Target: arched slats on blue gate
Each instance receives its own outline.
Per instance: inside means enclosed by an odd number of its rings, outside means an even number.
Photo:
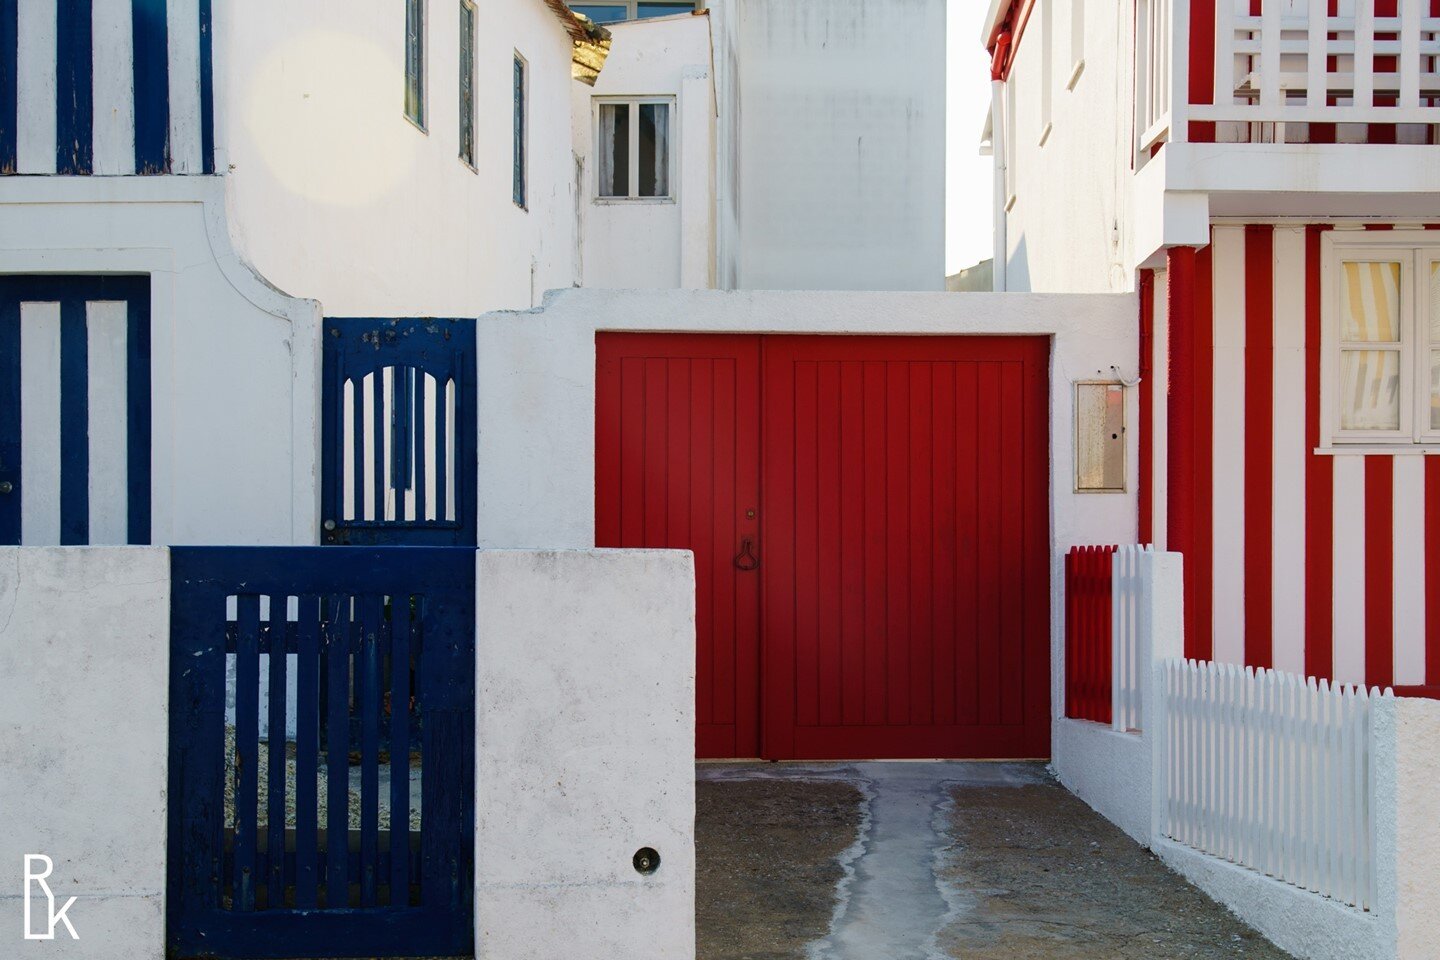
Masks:
[[[322,421],[322,544],[474,545],[475,541],[476,417],[474,321],[428,318],[327,318],[324,325]]]

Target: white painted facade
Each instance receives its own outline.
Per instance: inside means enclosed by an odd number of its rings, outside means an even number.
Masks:
[[[256,276],[229,246],[223,179],[170,177],[76,178],[0,178],[0,274],[146,274],[150,275],[152,355],[151,541],[163,544],[281,544],[314,542],[318,520],[320,304],[283,295]],[[59,463],[53,462],[54,476],[35,476],[34,483],[59,485]]]
[[[998,111],[992,111],[988,140],[1001,145],[997,156],[996,202],[1000,207],[996,252],[998,289],[1045,292],[1108,292],[1133,290],[1132,194],[1128,123],[1118,122],[1129,106],[1133,74],[1128,44],[1132,10],[1110,3],[1068,3],[1040,0],[1033,7],[1007,81],[998,83]]]
[[[93,960],[159,960],[164,956],[169,717],[170,557],[166,548],[0,548],[0,718],[0,809],[5,810],[6,828],[0,832],[0,856],[12,873],[0,897],[9,956],[47,956]],[[62,924],[50,941],[22,941],[24,914],[20,877],[24,854],[49,855],[55,868],[48,879],[59,909],[72,895],[78,899],[66,914],[80,939],[73,941]],[[45,902],[37,889],[31,930],[45,931]]]
[[[459,157],[459,23],[454,4],[429,3],[426,29],[425,130],[403,115],[405,5],[381,0],[347,4],[343,17],[323,5],[266,1],[217,5],[217,169],[227,172],[232,230],[242,255],[273,284],[291,293],[319,299],[330,316],[472,316],[486,309],[535,306],[545,290],[578,284],[574,161],[571,155],[571,86],[571,37],[543,0],[478,5],[475,53],[476,158],[473,169]],[[526,60],[527,206],[512,201],[512,67],[517,54]]]
[[[477,960],[573,956],[692,960],[695,955],[695,782],[692,756],[695,720],[695,575],[690,552],[657,550],[481,551],[477,554],[475,911]],[[658,869],[642,875],[633,861],[643,847],[659,854]]]
[[[581,286],[604,288],[710,288],[716,286],[715,167],[717,126],[711,60],[711,16],[680,15],[611,24],[612,46],[605,67],[593,87],[572,84],[572,114],[579,202]],[[600,133],[599,105],[643,99],[670,105],[670,196],[666,198],[610,198],[600,196],[598,148]]]
[[[796,3],[789,0],[718,0],[710,5],[716,22],[717,94],[720,106],[720,287],[748,289],[944,290],[945,10],[942,0],[836,0],[824,3]]]

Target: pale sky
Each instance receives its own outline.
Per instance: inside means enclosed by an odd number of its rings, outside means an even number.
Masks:
[[[992,160],[977,153],[990,98],[988,57],[979,38],[988,3],[984,0],[947,0],[947,169],[946,202],[946,275],[992,256]]]

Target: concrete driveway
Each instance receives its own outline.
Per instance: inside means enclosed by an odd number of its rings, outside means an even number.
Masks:
[[[1288,956],[1196,890],[1050,778],[1040,763],[891,763],[837,764],[701,764],[697,767],[698,945],[700,960],[804,958],[808,960],[898,960],[944,958],[1015,960],[1281,958]]]

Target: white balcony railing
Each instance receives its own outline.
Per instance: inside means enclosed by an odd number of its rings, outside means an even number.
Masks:
[[[1430,16],[1430,0],[1395,0],[1395,15],[1377,16],[1375,0],[1340,0],[1330,15],[1331,0],[1262,0],[1255,16],[1250,0],[1218,0],[1216,6],[1213,103],[1174,103],[1170,92],[1189,89],[1190,45],[1187,0],[1140,0],[1136,29],[1136,151],[1142,153],[1158,142],[1187,139],[1184,121],[1214,121],[1218,141],[1311,142],[1309,123],[1341,124],[1334,138],[1340,142],[1368,142],[1367,124],[1396,125],[1396,142],[1435,143],[1431,127],[1440,126],[1440,17]]]

